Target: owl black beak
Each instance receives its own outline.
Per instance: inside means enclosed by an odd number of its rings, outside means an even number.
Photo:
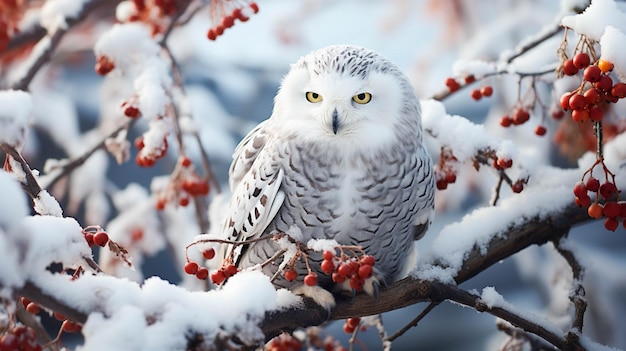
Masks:
[[[338,113],[336,109],[333,111],[332,118],[332,126],[333,132],[336,136],[339,126]]]

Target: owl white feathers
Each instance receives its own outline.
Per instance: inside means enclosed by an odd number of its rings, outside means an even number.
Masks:
[[[341,245],[358,245],[375,258],[374,276],[366,282],[365,290],[371,294],[380,282],[391,282],[398,279],[413,251],[413,241],[422,237],[431,222],[434,205],[434,179],[431,159],[423,145],[419,102],[407,77],[391,62],[373,51],[353,46],[330,46],[311,53],[294,64],[282,82],[271,117],[261,123],[246,136],[235,151],[230,171],[230,184],[232,195],[224,227],[224,236],[230,240],[240,241],[283,232],[298,231],[298,239],[305,243],[310,239],[333,239]],[[308,296],[329,309],[335,303],[330,291],[337,288],[328,275],[319,273],[319,286],[309,287],[301,282],[307,271],[303,262],[298,262],[295,269],[300,273],[297,281],[289,282],[280,276],[273,284]],[[281,249],[274,240],[262,240],[251,244],[223,250],[223,257],[230,256],[240,269],[266,262]],[[321,252],[308,255],[311,270],[320,271]],[[264,266],[263,271],[271,276],[278,270],[279,261]]]

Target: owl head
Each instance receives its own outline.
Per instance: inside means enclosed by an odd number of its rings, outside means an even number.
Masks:
[[[336,45],[317,50],[303,57],[293,65],[283,80],[279,92],[276,97],[272,118],[275,126],[284,132],[302,138],[308,138],[331,143],[340,142],[378,144],[397,139],[404,129],[421,129],[419,102],[408,79],[392,62],[373,51],[356,46]]]

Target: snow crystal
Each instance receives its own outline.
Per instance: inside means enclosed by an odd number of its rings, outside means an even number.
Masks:
[[[13,146],[17,146],[23,144],[28,126],[31,118],[33,106],[31,95],[27,92],[15,90],[5,90],[0,92],[0,143],[5,143]]]
[[[483,290],[481,297],[482,302],[483,302],[490,308],[501,306],[505,301],[503,297],[496,291],[494,287],[485,287]]]
[[[301,296],[296,295],[289,290],[285,289],[277,289],[277,309],[282,310],[294,307],[303,307],[303,301]]]
[[[600,40],[601,50],[601,59],[608,61],[614,64],[614,70],[618,75],[621,81],[626,81],[626,44],[626,36],[623,31],[612,26],[608,26],[605,31]]]
[[[88,0],[50,0],[45,2],[41,10],[40,24],[50,33],[51,33],[59,29],[67,29],[68,27],[67,19],[76,18]]]
[[[41,215],[48,215],[58,217],[63,217],[63,211],[60,205],[56,199],[45,190],[41,190],[35,199],[33,199],[35,212]]]
[[[143,117],[151,119],[161,116],[165,113],[165,104],[169,99],[164,88],[171,85],[171,80],[164,62],[156,57],[151,57],[142,63],[142,68],[141,72],[136,78],[134,82],[134,86],[138,99],[139,109]]]
[[[144,148],[139,152],[143,155],[150,156],[148,157],[156,158],[161,155],[164,148],[164,141],[169,133],[170,129],[170,121],[165,119],[154,119],[150,121],[148,130],[143,134],[143,138]]]
[[[604,33],[605,27],[612,26],[623,31],[626,29],[626,14],[621,11],[614,0],[592,0],[591,4],[580,14],[563,17],[561,24],[572,29],[577,33],[586,35],[591,40],[599,41]]]
[[[90,315],[87,321],[82,328],[82,332],[85,337],[85,344],[76,348],[78,351],[82,350],[97,351],[120,350],[143,350],[146,342],[146,332],[147,322],[141,310],[133,306],[124,306],[109,318],[105,318],[101,313],[94,313]]]

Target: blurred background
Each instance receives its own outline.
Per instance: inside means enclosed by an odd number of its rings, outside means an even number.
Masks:
[[[213,42],[206,38],[207,29],[212,26],[208,12],[200,11],[184,26],[173,31],[168,43],[181,68],[190,109],[217,176],[225,188],[232,151],[242,137],[260,121],[270,116],[276,91],[290,64],[310,51],[332,44],[354,44],[374,49],[392,60],[409,76],[420,98],[427,98],[445,90],[444,80],[453,74],[452,67],[458,59],[496,61],[503,52],[512,50],[523,40],[554,23],[568,1],[540,0],[384,0],[257,0],[260,11],[247,22],[237,24]],[[622,332],[626,321],[626,275],[617,272],[625,272],[626,229],[610,234],[597,222],[574,228],[571,234],[590,265],[586,283],[590,306],[586,333],[595,340],[619,348],[626,348],[626,335]],[[41,114],[62,113],[68,108],[75,113],[81,133],[100,126],[102,113],[118,106],[105,106],[103,78],[94,73],[93,40],[112,23],[112,13],[104,11],[99,25],[91,27],[90,33],[70,33],[52,61],[65,63],[49,67],[36,78],[35,89],[54,90],[57,95],[46,94],[50,101],[40,104]],[[571,277],[566,265],[549,247],[533,247],[496,265],[464,284],[462,288],[479,290],[492,285],[507,299],[522,309],[534,310],[561,318],[567,309],[567,283]],[[394,350],[498,350],[507,336],[497,331],[494,317],[448,303],[442,303],[416,327],[394,342]],[[496,124],[503,110],[510,107],[511,95],[518,81],[502,77],[489,82],[497,89],[492,99],[475,102],[466,90],[444,100],[448,113],[463,115],[477,123],[483,123],[497,135],[516,140],[542,154],[542,162],[568,167],[576,166],[572,161],[557,152],[550,136],[527,140],[532,128],[504,131]],[[469,170],[459,176],[467,178],[438,195],[438,211],[435,223],[417,248],[426,253],[429,244],[443,226],[459,219],[471,209],[488,203],[496,176],[484,172],[476,174]],[[149,169],[138,168],[132,161],[118,166],[111,157],[107,169],[108,189],[121,189],[134,182],[149,188],[152,176],[168,174],[177,158],[173,157]],[[42,170],[44,159],[68,156],[61,143],[41,127],[29,140],[26,153],[35,167]],[[172,263],[173,258],[167,250],[161,250],[142,262],[143,277],[158,275],[176,284],[184,279]],[[393,333],[417,315],[427,305],[419,304],[383,315],[388,332]],[[373,329],[359,334],[356,350],[377,350],[381,345],[377,332]],[[327,331],[347,346],[349,336],[342,332],[343,321],[329,323]],[[145,126],[138,122],[130,133],[130,140],[141,133]],[[79,219],[84,213],[84,206],[78,206],[75,211]],[[191,157],[199,159],[198,150],[191,149]],[[430,150],[434,158],[440,150]],[[107,218],[117,215],[113,210]]]

